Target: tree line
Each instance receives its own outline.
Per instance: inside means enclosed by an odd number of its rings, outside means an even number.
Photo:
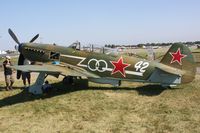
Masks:
[[[132,47],[136,47],[151,46],[169,46],[175,44],[182,44],[190,46],[197,44],[200,44],[200,41],[195,41],[193,42],[180,42],[166,43],[142,43],[135,45],[121,45],[109,44],[105,44],[105,47],[111,48],[122,47],[130,47],[128,48]]]

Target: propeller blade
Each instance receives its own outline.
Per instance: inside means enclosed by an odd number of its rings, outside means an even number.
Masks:
[[[17,70],[17,79],[20,79],[22,72],[23,71]]]
[[[39,36],[39,34],[36,35],[36,36],[31,39],[30,43],[34,42]]]
[[[19,56],[18,63],[18,65],[23,65],[24,63],[25,58],[24,57],[21,53]],[[20,79],[22,73],[23,72],[18,70],[17,73],[17,79]]]
[[[20,43],[17,38],[13,31],[10,29],[8,29],[8,32],[15,42],[19,45],[20,45]]]

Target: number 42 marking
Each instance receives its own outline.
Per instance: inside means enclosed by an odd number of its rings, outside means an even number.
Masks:
[[[140,61],[135,64],[136,71],[140,71],[139,72],[143,73],[147,70],[144,70],[149,66],[149,62]]]

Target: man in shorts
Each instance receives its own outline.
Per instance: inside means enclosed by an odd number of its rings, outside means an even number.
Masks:
[[[26,78],[28,82],[28,84],[29,88],[30,86],[31,80],[30,82],[31,78],[30,72],[22,72],[22,78],[24,86],[24,88],[28,87],[26,85]],[[27,59],[24,60],[24,65],[29,65],[32,63]]]
[[[6,56],[5,59],[4,63],[3,61],[4,73],[6,85],[6,90],[9,91],[7,90],[12,90],[13,89],[12,86],[14,82],[13,71],[11,68],[8,67],[13,65],[12,64],[10,60],[11,59],[10,56]]]

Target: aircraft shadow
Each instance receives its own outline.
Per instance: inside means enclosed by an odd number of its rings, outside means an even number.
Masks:
[[[43,99],[50,98],[56,96],[74,92],[78,91],[89,90],[124,90],[133,91],[137,91],[139,95],[148,96],[156,96],[161,94],[167,88],[162,87],[158,85],[147,85],[139,87],[134,88],[122,87],[88,87],[88,82],[85,80],[81,80],[76,82],[78,83],[74,85],[69,85],[67,86],[62,84],[62,82],[60,82],[52,84],[52,88],[54,89],[50,90],[47,94],[38,95],[34,95],[29,93],[28,90],[24,90],[20,93],[17,94],[13,96],[7,97],[3,99],[0,100],[0,108],[6,106],[22,103],[39,99]],[[20,89],[18,88],[13,88],[16,89]],[[0,90],[2,90],[1,87]]]
[[[0,87],[0,91],[5,91],[5,88],[7,87]],[[23,87],[13,87],[14,91],[16,89],[21,89]]]

